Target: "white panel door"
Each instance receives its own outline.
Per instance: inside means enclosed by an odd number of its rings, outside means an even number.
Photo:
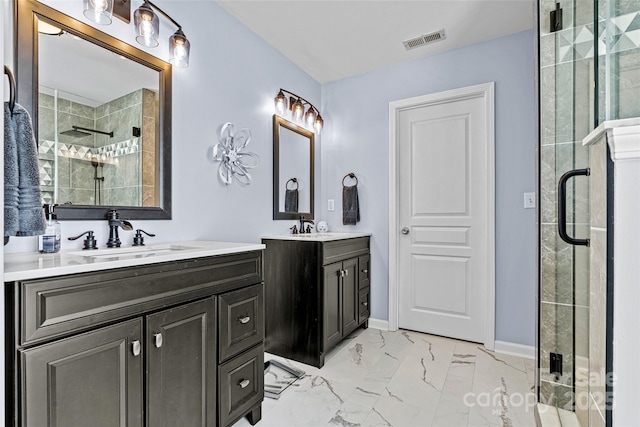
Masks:
[[[486,249],[487,229],[487,184],[494,181],[488,178],[487,114],[483,97],[464,97],[429,103],[400,110],[397,117],[399,206],[398,215],[398,298],[399,302],[398,319],[399,327],[466,340],[485,343],[485,315],[487,280],[487,259]]]

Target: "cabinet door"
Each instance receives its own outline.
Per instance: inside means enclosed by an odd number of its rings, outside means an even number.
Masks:
[[[358,292],[358,259],[356,258],[344,260],[343,265],[344,276],[342,278],[342,313],[343,337],[355,330],[358,324],[358,301],[359,297]]]
[[[24,381],[21,392],[22,402],[22,427],[108,427],[142,427],[142,386],[143,380],[141,347],[142,319],[136,319],[19,352]]]
[[[342,327],[341,288],[342,282],[341,277],[342,267],[342,263],[338,262],[323,267],[324,284],[323,299],[324,306],[323,309],[323,339],[325,352],[339,342],[342,338]]]
[[[147,346],[147,387],[148,392],[147,427],[200,427],[216,425],[216,384],[215,379],[216,367],[215,302],[214,297],[184,305],[148,316],[146,332]]]

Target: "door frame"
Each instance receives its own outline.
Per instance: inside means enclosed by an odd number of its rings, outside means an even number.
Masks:
[[[399,147],[397,135],[397,117],[401,111],[426,106],[472,98],[483,98],[486,115],[486,130],[487,148],[485,154],[486,168],[485,187],[486,191],[485,232],[486,274],[485,281],[486,285],[484,306],[485,310],[484,329],[484,346],[491,351],[495,348],[495,137],[494,82],[487,83],[389,102],[389,286],[388,329],[394,331],[398,329],[399,293],[398,263],[399,251],[399,204],[398,153]]]

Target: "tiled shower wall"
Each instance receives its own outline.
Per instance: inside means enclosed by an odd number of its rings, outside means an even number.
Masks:
[[[134,137],[133,128],[142,129],[142,98],[143,90],[141,89],[96,107],[96,129],[113,131],[114,135],[112,139],[107,135],[96,134],[96,148],[104,147],[106,161],[102,167],[105,180],[104,185],[103,204],[114,206],[141,206],[142,196],[141,157],[140,142],[138,137]]]
[[[599,121],[640,117],[640,51],[640,0],[611,0],[613,1],[599,1],[598,8],[599,43]]]
[[[146,89],[141,89],[94,108],[59,96],[57,102],[57,136],[55,126],[54,97],[41,93],[39,97],[39,142],[41,183],[45,203],[53,202],[54,182],[54,140],[58,137],[58,194],[57,203],[67,203],[92,205],[96,203],[115,206],[122,205],[141,206],[144,194],[151,194],[146,201],[156,206],[155,184],[156,176],[155,145],[157,105],[156,93]],[[71,129],[72,125],[114,133],[113,139],[107,135],[96,134],[79,138],[60,134]],[[97,169],[98,177],[105,176],[97,192],[94,177],[96,171],[91,162],[92,158],[98,159],[100,165]],[[142,137],[133,137],[133,127],[141,129]],[[143,180],[151,182],[152,190],[143,190]],[[146,127],[142,126],[144,114]],[[144,178],[150,172],[152,178]]]
[[[549,12],[554,9],[556,1],[541,0],[540,5],[540,220],[540,288],[539,331],[540,401],[575,411],[583,427],[588,425],[588,395],[590,328],[602,329],[603,325],[589,324],[589,301],[601,301],[606,295],[588,295],[589,264],[587,248],[570,246],[559,239],[557,231],[557,183],[561,175],[569,170],[589,167],[589,155],[581,140],[598,124],[605,120],[640,116],[640,0],[596,1],[597,15],[594,19],[594,2],[578,0],[559,1],[564,13],[563,30],[553,33],[549,31]],[[568,233],[581,239],[589,236],[588,179],[578,176],[567,186]],[[557,378],[549,372],[549,352],[563,354],[563,375]],[[597,51],[594,40],[596,29],[598,34]]]

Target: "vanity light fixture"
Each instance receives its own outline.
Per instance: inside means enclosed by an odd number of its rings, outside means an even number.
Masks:
[[[155,47],[159,45],[159,18],[154,12],[150,4],[146,0],[134,13],[134,22],[136,34],[136,41],[142,45],[148,47]]]
[[[316,134],[320,134],[324,123],[319,111],[315,106],[308,101],[298,95],[283,89],[281,89],[274,100],[276,112],[279,116],[285,117],[286,112],[290,112],[292,121],[300,123],[304,121],[307,127],[314,129]],[[309,107],[305,114],[305,105],[309,105]],[[284,93],[290,95],[288,100]]]
[[[154,47],[158,45],[159,29],[159,20],[154,10],[162,15],[177,27],[177,31],[169,38],[169,62],[173,65],[180,68],[187,68],[189,64],[190,43],[183,32],[180,24],[179,24],[165,12],[148,0],[144,0],[143,5],[134,12],[134,21],[137,36],[136,40],[141,44],[148,47]]]
[[[143,4],[134,12],[134,21],[136,37],[136,41],[142,45],[151,48],[159,46],[159,19],[156,12],[162,15],[177,27],[177,31],[169,38],[169,62],[173,65],[180,68],[187,68],[189,64],[190,44],[181,27],[175,20],[149,0],[144,0]],[[126,23],[130,23],[130,8],[131,0],[84,0],[84,15],[92,21],[104,25],[110,25],[112,15],[117,17]]]

